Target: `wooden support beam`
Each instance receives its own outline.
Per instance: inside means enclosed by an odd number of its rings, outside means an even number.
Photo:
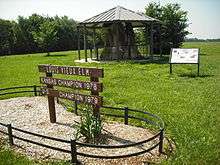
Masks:
[[[120,56],[119,45],[119,26],[116,22],[115,24],[116,32],[116,45],[114,46],[116,46],[117,60],[120,60]]]
[[[159,33],[159,48],[160,50],[159,49],[160,55],[161,58],[162,56],[162,45],[161,32],[161,25],[158,25],[159,29],[158,27]]]
[[[99,51],[97,46],[96,51],[96,59],[99,60]]]
[[[127,33],[127,43],[128,47],[127,45],[128,53],[128,59],[131,59],[131,48],[130,35],[128,31]],[[128,30],[128,29],[127,28],[127,30]]]
[[[77,27],[77,31],[78,41],[78,59],[80,60],[81,59],[80,54],[80,31],[79,27]]]
[[[145,23],[144,32],[145,30],[145,37],[144,35],[145,39],[146,50],[147,48],[146,54],[144,54],[142,55],[149,56],[150,54],[150,41],[149,37],[150,39],[149,33],[150,35],[150,30],[149,26],[150,24]]]
[[[150,55],[153,60],[153,49],[154,45],[153,44],[153,23],[151,23],[150,26]]]
[[[87,62],[87,30],[85,26],[84,27],[84,46],[85,58],[85,62]]]
[[[95,27],[93,30],[93,46],[94,52],[94,56],[98,54],[97,53],[96,50],[97,52],[96,45],[96,40],[95,31]],[[96,60],[98,60],[98,55],[97,58]]]

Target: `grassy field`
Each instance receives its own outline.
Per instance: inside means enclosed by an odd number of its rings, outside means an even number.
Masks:
[[[200,48],[201,52],[201,60],[200,77],[196,76],[198,68],[194,65],[175,65],[173,68],[173,74],[169,75],[169,65],[165,63],[141,63],[129,61],[100,64],[76,64],[72,61],[77,58],[77,52],[67,51],[69,52],[59,52],[51,53],[52,55],[48,57],[43,54],[17,55],[0,57],[0,88],[23,85],[39,84],[39,74],[37,64],[52,64],[67,65],[88,66],[104,68],[105,75],[102,81],[104,84],[104,92],[102,93],[105,105],[120,106],[126,106],[154,113],[162,117],[166,125],[166,136],[170,137],[176,144],[176,149],[163,164],[220,164],[220,143],[219,141],[220,115],[219,111],[220,107],[220,43],[185,43],[184,47]],[[15,156],[8,151],[6,152],[0,152],[0,162],[5,162],[4,154],[9,155],[7,160],[12,162],[6,164],[17,164],[13,161]]]

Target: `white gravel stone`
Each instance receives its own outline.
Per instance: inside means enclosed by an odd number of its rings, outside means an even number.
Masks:
[[[46,97],[21,97],[4,100],[0,100],[0,122],[7,124],[11,123],[13,127],[32,132],[48,136],[53,137],[69,140],[74,139],[74,135],[76,131],[72,126],[75,122],[75,121],[79,122],[81,117],[66,111],[63,106],[56,104],[56,109],[57,123],[50,123],[48,105]],[[104,122],[104,130],[103,134],[106,134],[108,145],[114,145],[127,144],[135,142],[141,141],[148,138],[154,136],[149,130],[137,127],[122,124],[114,122]],[[29,156],[39,159],[58,159],[65,160],[70,159],[70,154],[65,153],[53,150],[16,139],[13,142],[17,145],[16,150]],[[151,160],[157,161],[159,160],[158,151],[158,147],[152,151],[141,156],[132,157],[127,159],[109,160],[94,159],[78,156],[79,160],[84,164],[143,164],[143,162]],[[81,147],[76,151],[90,154],[110,156],[128,154],[144,150],[148,148],[157,142],[159,142],[157,138],[154,142],[150,142],[141,146],[118,149],[97,149],[85,147]],[[37,137],[32,135],[25,134],[17,131],[13,131],[14,135],[52,146],[64,149],[70,150],[70,144],[62,143],[55,141]],[[6,131],[7,130],[0,125],[0,130]],[[8,137],[0,133],[0,136]]]

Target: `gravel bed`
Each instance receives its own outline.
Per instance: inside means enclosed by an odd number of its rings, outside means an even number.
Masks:
[[[37,133],[44,135],[63,139],[67,140],[74,139],[74,135],[76,131],[72,126],[75,121],[79,122],[81,117],[66,111],[63,106],[56,104],[56,109],[57,123],[50,123],[49,118],[48,105],[46,97],[21,97],[4,100],[0,100],[0,122],[7,124],[11,123],[13,127],[15,127],[32,132]],[[121,123],[113,122],[105,122],[103,134],[105,135],[107,144],[110,145],[114,145],[127,144],[135,142],[141,141],[148,138],[154,136],[149,130],[137,127],[125,125]],[[70,159],[70,154],[68,154],[46,148],[19,140],[15,138],[14,142],[16,145],[16,151],[38,159],[45,160],[51,159],[66,160]],[[146,164],[144,162],[154,161],[159,161],[160,159],[157,146],[157,148],[150,152],[142,155],[125,159],[121,159],[107,160],[95,159],[78,156],[78,158],[82,164],[142,164]],[[154,139],[156,140],[143,145],[121,149],[97,149],[85,147],[78,147],[76,151],[90,154],[110,156],[128,154],[144,150],[148,148],[157,142],[158,142],[158,139]],[[52,146],[64,149],[70,150],[70,144],[62,143],[22,133],[17,131],[13,131],[14,135]],[[0,130],[7,131],[1,125]],[[0,133],[1,137],[7,138],[8,137]]]

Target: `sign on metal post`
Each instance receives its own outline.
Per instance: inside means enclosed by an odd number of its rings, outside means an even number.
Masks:
[[[199,49],[197,48],[172,48],[171,50],[170,63],[169,61],[170,65],[170,74],[172,74],[172,64],[197,64],[198,66],[198,72],[197,72],[199,76],[199,66],[200,62],[199,53]]]
[[[44,72],[46,73],[46,77],[40,77],[40,83],[45,84],[47,85],[43,87],[42,88],[42,94],[44,94],[48,96],[49,111],[50,116],[50,120],[52,123],[56,122],[55,105],[54,101],[54,97],[56,97],[70,100],[75,101],[80,103],[89,104],[93,106],[93,114],[97,116],[99,116],[99,109],[102,105],[102,97],[98,93],[103,91],[103,87],[102,83],[99,82],[99,78],[100,78],[104,77],[104,73],[103,69],[91,68],[87,68],[68,66],[46,65],[38,65],[39,71],[40,72]],[[72,75],[85,76],[90,77],[90,81],[69,80],[65,79],[55,78],[52,77],[53,74],[59,74]],[[91,91],[91,95],[87,95],[78,93],[63,91],[52,88],[55,86],[65,87],[69,88],[83,90]]]

